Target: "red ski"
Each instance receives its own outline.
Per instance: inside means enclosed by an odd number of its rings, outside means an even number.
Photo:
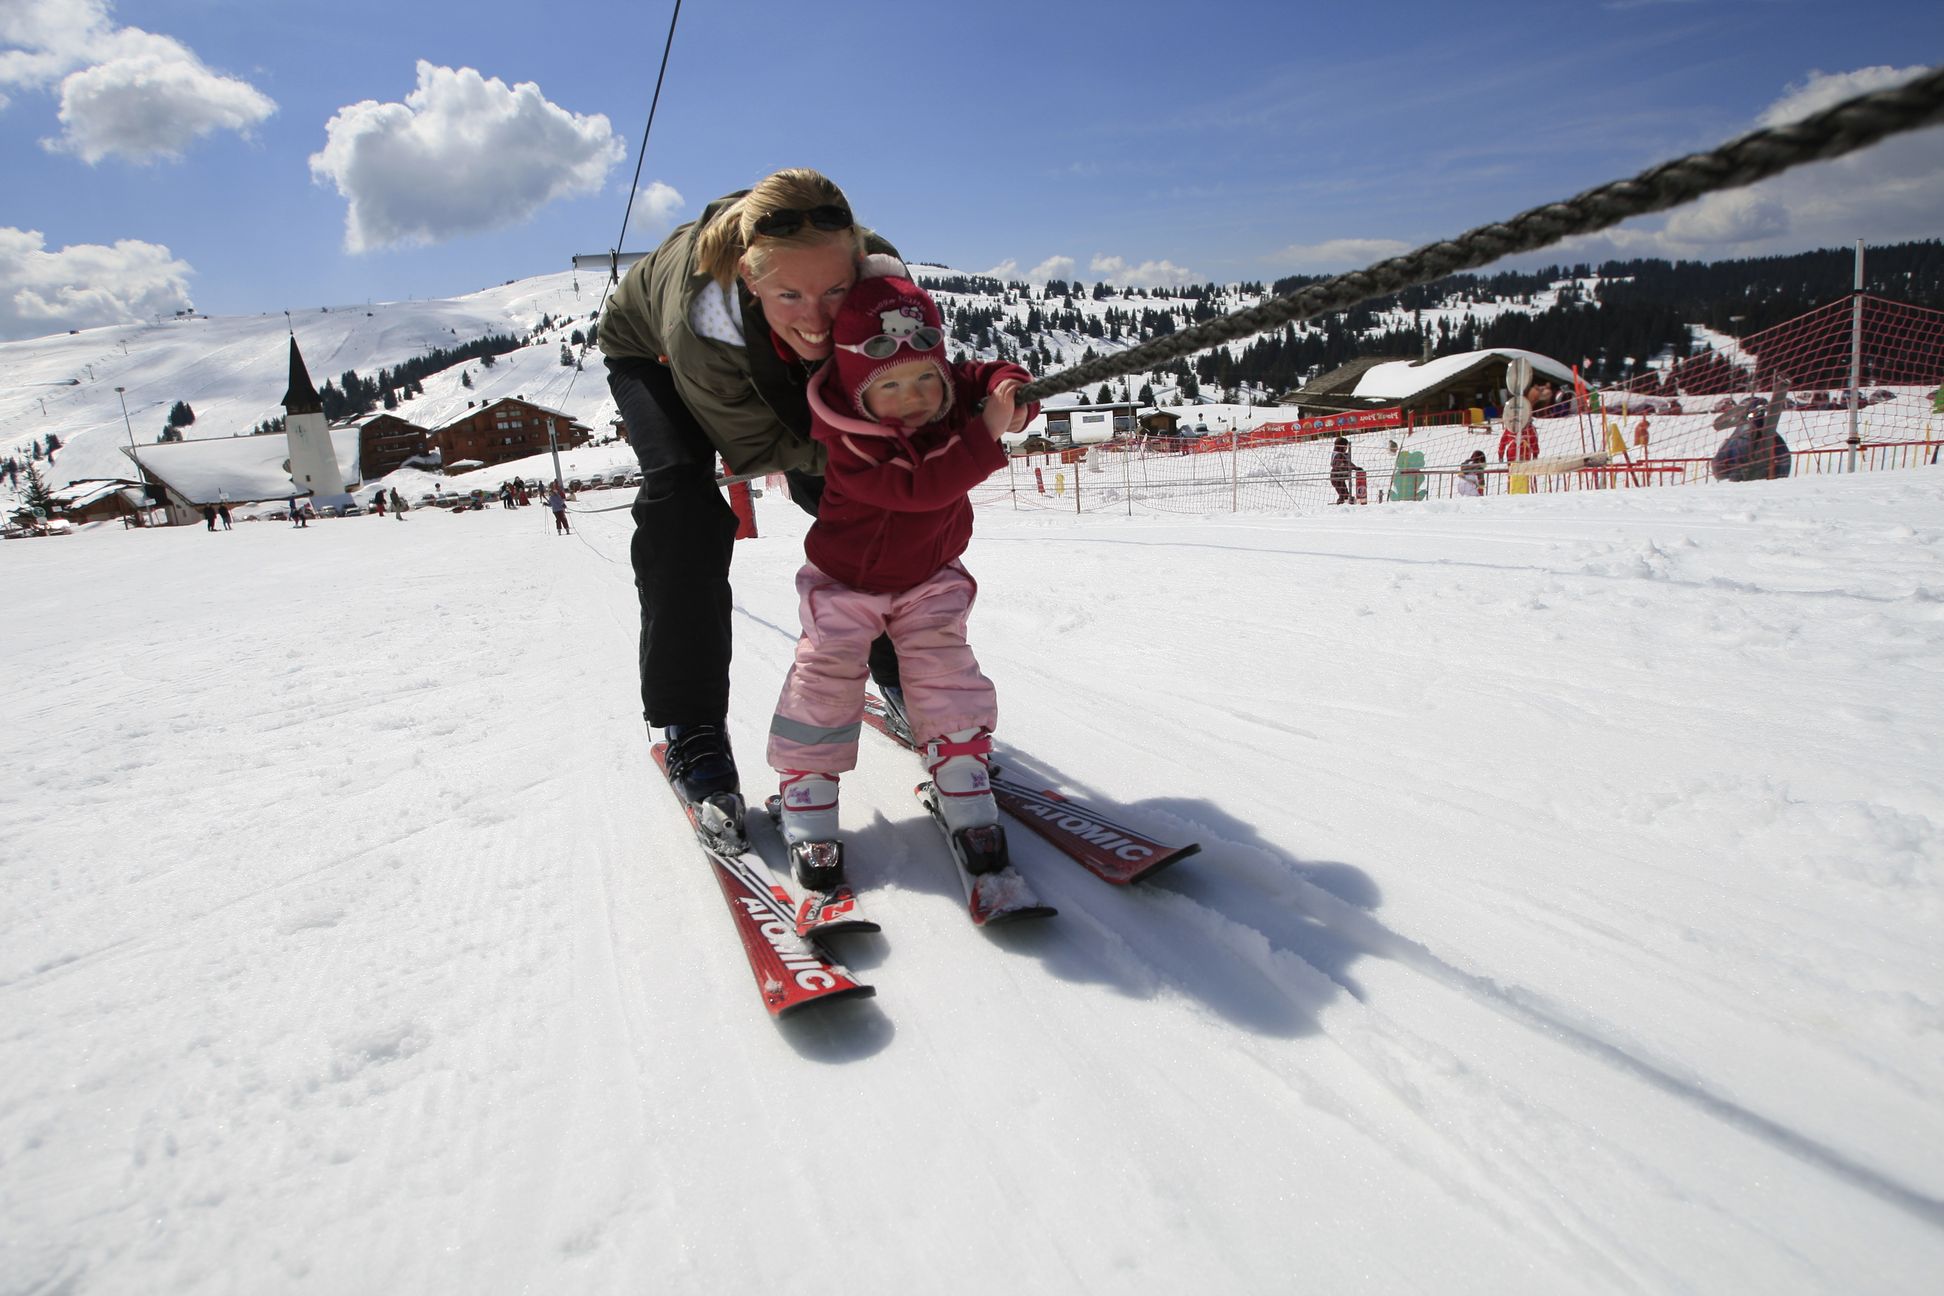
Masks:
[[[765,1006],[773,1017],[782,1017],[816,1003],[875,995],[874,987],[856,981],[848,969],[832,960],[813,942],[799,936],[790,895],[768,878],[768,866],[748,851],[728,851],[710,839],[700,827],[694,810],[685,801],[682,806],[711,865],[732,917]],[[651,751],[658,767],[666,777],[666,744],[656,743]]]
[[[1048,790],[1035,790],[993,767],[990,777],[996,801],[1005,812],[1104,880],[1121,886],[1140,881],[1199,851],[1199,844],[1168,845],[1119,823],[1088,806]],[[880,732],[909,750],[918,750],[903,722],[877,695],[866,693],[864,720]]]
[[[996,801],[1012,817],[1106,881],[1122,886],[1146,879],[1166,867],[1199,851],[1199,845],[1168,846],[1113,821],[1086,806],[1049,790],[1033,790],[994,771],[991,780]]]

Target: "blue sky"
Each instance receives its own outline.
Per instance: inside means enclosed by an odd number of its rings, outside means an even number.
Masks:
[[[712,198],[781,165],[816,165],[846,188],[858,213],[913,257],[971,269],[1133,283],[1251,279],[1351,268],[1706,147],[1788,113],[1911,74],[1944,50],[1944,6],[1913,0],[1610,0],[1606,3],[1182,3],[990,0],[978,5],[832,0],[814,5],[686,0],[627,242],[643,247]],[[0,336],[17,338],[193,306],[223,315],[416,296],[448,296],[568,265],[571,254],[609,248],[619,231],[672,3],[286,3],[282,0],[0,0]],[[1561,251],[1574,260],[1621,254],[1715,257],[1944,235],[1944,130],[1933,130]]]

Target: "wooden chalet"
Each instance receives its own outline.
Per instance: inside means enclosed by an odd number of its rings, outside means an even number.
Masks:
[[[548,409],[515,396],[491,400],[432,431],[429,439],[447,466],[470,460],[488,466],[548,451],[552,429],[552,443],[564,450],[589,443],[592,429],[560,411]]]
[[[386,475],[405,465],[411,459],[427,455],[431,446],[431,431],[388,412],[367,414],[347,421],[347,425],[357,427],[359,434],[359,464],[364,478],[373,479]]]

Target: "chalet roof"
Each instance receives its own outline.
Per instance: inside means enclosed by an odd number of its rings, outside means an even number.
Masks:
[[[548,415],[567,420],[570,426],[591,431],[587,426],[566,412],[541,405],[517,395],[499,397],[486,401],[475,407],[467,409],[455,415],[433,431],[440,431],[472,419],[502,404],[516,403],[524,407]]]
[[[1367,356],[1357,358],[1316,378],[1299,390],[1294,400],[1300,404],[1301,398],[1351,393],[1365,372],[1377,365],[1397,362],[1402,357]]]
[[[332,426],[357,427],[355,428],[376,427],[382,432],[392,424],[398,425],[398,429],[421,432],[429,430],[389,411],[371,411],[341,420]]]
[[[1530,360],[1536,375],[1572,383],[1572,369],[1543,354],[1514,348],[1499,348],[1440,357],[1429,361],[1389,361],[1370,365],[1358,379],[1352,394],[1359,399],[1405,401],[1453,381],[1519,358]]]
[[[133,452],[149,475],[165,483],[176,496],[191,504],[214,503],[226,498],[232,503],[287,498],[294,490],[288,467],[289,440],[283,433],[201,439],[141,446]],[[347,484],[360,478],[360,434],[357,428],[331,428],[326,431]],[[121,452],[128,456],[132,451],[123,446]]]
[[[84,508],[118,491],[129,490],[140,492],[144,489],[143,483],[126,479],[85,479],[68,483],[65,487],[49,490],[48,495],[56,506],[68,510]]]

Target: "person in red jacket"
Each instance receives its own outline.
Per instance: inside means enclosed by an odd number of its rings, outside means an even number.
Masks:
[[[1504,462],[1523,461],[1537,458],[1539,454],[1539,445],[1536,428],[1528,418],[1523,427],[1516,428],[1510,420],[1506,422],[1498,447],[1498,458]]]
[[[807,386],[812,436],[829,451],[822,505],[804,543],[808,562],[797,575],[802,633],[773,718],[767,756],[780,778],[782,827],[792,846],[837,840],[838,778],[856,764],[870,644],[882,632],[897,646],[904,706],[951,830],[993,824],[998,816],[986,773],[997,714],[996,689],[979,667],[965,633],[977,586],[960,560],[973,530],[969,491],[1007,462],[1000,435],[1023,428],[1038,406],[1015,409],[1012,393],[1032,375],[1005,361],[949,364],[936,303],[888,258],[867,257],[832,326],[834,354]],[[841,855],[792,850],[802,885],[823,891],[841,883]]]

